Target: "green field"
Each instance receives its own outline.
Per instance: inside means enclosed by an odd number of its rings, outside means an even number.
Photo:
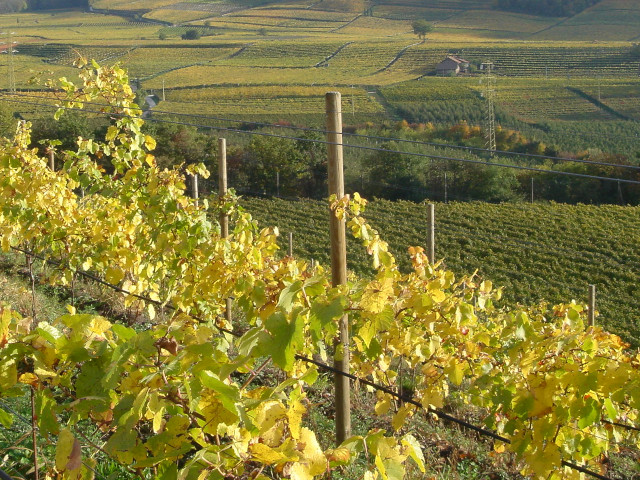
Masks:
[[[510,204],[462,203],[436,204],[436,257],[459,275],[470,274],[477,270],[479,275],[505,287],[504,296],[506,304],[546,301],[552,304],[574,299],[583,304],[587,302],[588,284],[595,284],[597,289],[598,322],[636,346],[640,345],[640,316],[636,305],[640,294],[640,255],[637,246],[640,241],[640,208],[632,207],[516,203]],[[288,231],[294,233],[294,254],[326,265],[330,263],[327,210],[324,203],[310,200],[298,201],[244,197],[241,203],[261,224],[278,226],[282,235],[282,247],[285,252]],[[407,251],[408,246],[425,245],[427,232],[427,204],[373,200],[364,215],[390,244],[401,268],[406,271],[410,266]],[[369,259],[357,242],[351,238],[348,248],[349,267],[359,273],[370,271]]]

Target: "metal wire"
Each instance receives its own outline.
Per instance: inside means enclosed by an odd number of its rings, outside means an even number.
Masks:
[[[640,171],[640,166],[618,164],[614,163],[555,156],[498,150],[494,150],[478,147],[463,146],[454,144],[440,143],[381,136],[360,134],[348,132],[342,132],[342,136],[389,142],[393,142],[453,149],[457,149],[472,152],[480,152],[489,154],[530,158],[540,160],[551,160],[559,162],[569,162],[636,170]],[[171,112],[154,108],[148,112],[155,114],[211,120],[263,127],[294,130],[324,134],[331,133],[323,129],[260,122],[246,121],[200,114]],[[13,93],[4,96],[11,95],[17,97],[37,98],[42,100],[43,96]],[[86,105],[91,105],[103,107],[113,107],[112,105],[96,102],[82,102]],[[140,107],[131,109],[143,111]]]
[[[439,417],[470,429],[488,437],[510,444],[510,440],[492,431],[457,418],[439,409],[430,406],[425,408],[422,403],[411,397],[399,394],[390,388],[370,381],[364,378],[358,377],[352,374],[344,372],[333,367],[298,354],[296,354],[295,358],[315,365],[327,371],[340,375],[345,376],[352,380],[362,383],[390,395],[407,403],[423,408]],[[601,480],[613,480],[608,477],[599,474],[575,463],[562,460],[562,465],[592,476]],[[103,285],[122,293],[131,294],[115,285],[109,283],[92,274],[82,271],[76,271],[80,274]],[[237,338],[242,337],[241,333],[235,332],[221,327],[214,323],[214,325],[219,331],[230,334]],[[30,255],[43,261],[47,261],[45,258],[37,254],[15,247],[10,247],[15,250]],[[135,297],[157,305],[158,302],[139,295],[134,295]],[[195,320],[206,321],[196,316],[192,316]],[[166,305],[166,307],[177,310],[173,305]],[[61,266],[60,262],[51,262]],[[629,426],[632,430],[636,427]]]
[[[613,177],[607,177],[555,170],[551,170],[521,165],[513,165],[487,161],[467,159],[398,150],[343,143],[336,143],[323,140],[295,137],[264,132],[247,131],[235,128],[206,125],[168,120],[156,119],[149,116],[145,121],[188,126],[247,135],[255,135],[328,145],[340,145],[347,148],[397,154],[443,161],[464,163],[527,171],[595,180],[608,181],[636,185],[640,185],[640,181]],[[16,102],[54,109],[78,110],[70,107],[62,107],[32,102]],[[125,118],[137,118],[132,116],[119,113],[109,113],[109,115]],[[101,114],[105,112],[83,109],[84,112]]]

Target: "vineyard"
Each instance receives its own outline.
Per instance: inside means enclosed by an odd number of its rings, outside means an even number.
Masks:
[[[399,480],[427,474],[422,415],[459,424],[476,439],[486,436],[494,464],[508,464],[527,479],[621,478],[610,458],[620,451],[637,451],[640,408],[640,357],[619,338],[599,326],[588,325],[584,306],[566,299],[503,307],[503,292],[487,278],[457,273],[428,258],[420,247],[409,248],[397,258],[369,220],[382,226],[397,209],[405,219],[422,207],[410,203],[367,202],[358,195],[330,197],[328,204],[264,202],[275,213],[296,210],[297,223],[331,222],[352,233],[371,267],[337,282],[327,265],[280,253],[278,229],[257,225],[222,183],[219,195],[197,201],[185,195],[187,177],[210,175],[203,164],[167,169],[155,165],[156,140],[144,133],[125,71],[93,64],[81,64],[80,87],[63,78],[57,86],[64,95],[56,119],[72,108],[100,102],[111,121],[102,138],[78,140],[75,150],[54,152],[53,163],[30,146],[30,124],[20,123],[15,136],[0,144],[0,242],[3,252],[21,256],[34,301],[37,280],[72,293],[80,277],[119,294],[117,299],[143,319],[128,323],[67,306],[67,312],[52,320],[34,302],[22,311],[4,302],[0,306],[0,427],[3,435],[16,435],[4,450],[2,469],[23,477],[25,468],[49,478],[90,480],[107,461],[120,467],[108,475],[166,480],[206,478],[234,478],[310,480],[325,477]],[[637,210],[611,207],[601,210],[616,222],[616,230],[597,222],[595,207],[532,206],[494,205],[476,213],[468,205],[452,204],[451,217],[439,216],[438,227],[461,241],[459,258],[474,254],[482,265],[492,265],[501,250],[514,257],[509,241],[483,225],[488,217],[502,223],[502,233],[518,232],[514,241],[528,242],[532,256],[520,255],[521,268],[533,263],[544,272],[545,257],[532,253],[545,233],[562,253],[576,249],[600,263],[601,277],[587,280],[599,285],[613,268],[621,278],[636,279],[636,270],[622,271],[638,260],[627,246],[637,239]],[[347,398],[367,399],[368,421],[351,429],[351,420],[336,427],[335,439],[323,438],[317,420],[307,420],[318,407],[313,396],[321,371],[333,373]],[[327,418],[350,418],[349,400],[322,404]],[[559,256],[546,282],[556,270],[574,272],[576,285],[587,265],[573,270]],[[417,224],[398,221],[396,235],[421,237]],[[547,223],[540,233],[532,218],[544,214]],[[224,141],[217,150],[221,166],[226,162]],[[470,246],[490,236],[481,253]],[[609,248],[601,255],[596,246],[604,241]],[[621,320],[627,312],[622,302],[617,309]],[[15,413],[30,402],[30,413]]]
[[[196,113],[204,115],[214,112],[228,118],[246,118],[252,115],[258,115],[260,119],[267,115],[275,122],[280,118],[294,118],[301,122],[303,116],[318,117],[324,106],[323,97],[326,87],[289,86],[284,87],[271,86],[223,87],[212,87],[205,89],[183,89],[166,91],[166,100],[161,106],[164,111],[183,113]],[[356,104],[359,118],[373,114],[383,120],[384,109],[361,88],[353,88],[345,96],[347,102],[345,106],[348,110],[352,103],[354,111]],[[311,123],[317,123],[317,118]]]
[[[436,256],[458,275],[472,273],[477,269],[482,277],[492,279],[496,285],[505,285],[504,296],[507,301],[527,304],[545,299],[553,303],[565,298],[586,302],[588,284],[597,284],[599,322],[635,345],[640,345],[640,323],[637,308],[640,280],[640,271],[634,266],[640,263],[637,247],[640,234],[640,218],[638,207],[612,207],[574,206],[555,204],[532,204],[438,203],[436,207]],[[293,201],[245,197],[241,203],[261,224],[277,226],[283,232],[294,232],[294,254],[326,264],[329,260],[327,248],[329,239],[325,227],[325,208],[324,203],[310,200]],[[425,245],[427,230],[426,204],[377,200],[370,203],[365,216],[389,243],[402,268],[409,269],[411,265],[406,257],[407,247],[414,245]],[[349,266],[357,273],[370,272],[367,256],[354,245],[349,251]]]

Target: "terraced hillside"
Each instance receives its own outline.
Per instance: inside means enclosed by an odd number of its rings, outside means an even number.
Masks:
[[[640,38],[640,4],[631,0],[605,0],[571,18],[551,18],[494,10],[490,0],[386,0],[373,2],[336,0],[244,0],[240,1],[98,0],[92,2],[93,12],[64,11],[0,15],[0,30],[10,33],[17,47],[13,55],[0,56],[0,88],[8,88],[12,76],[18,89],[34,88],[27,83],[38,72],[45,71],[42,77],[73,76],[72,63],[79,54],[106,63],[121,61],[139,86],[148,91],[164,91],[165,100],[156,110],[270,122],[279,121],[305,125],[322,124],[322,91],[339,90],[344,93],[352,124],[389,119],[448,124],[464,120],[478,125],[484,117],[480,63],[493,61],[498,79],[496,102],[500,121],[568,149],[590,149],[589,139],[579,143],[558,141],[569,122],[623,122],[622,135],[632,138],[640,107],[638,76],[640,57],[632,52],[634,39]],[[455,78],[435,78],[436,65],[452,52],[471,61],[471,74]],[[419,17],[433,22],[434,28],[424,43],[413,34],[411,22]],[[590,34],[589,41],[576,42],[575,26]],[[180,38],[190,29],[196,29],[201,38],[192,41]],[[279,86],[282,94],[266,96],[258,92]]]

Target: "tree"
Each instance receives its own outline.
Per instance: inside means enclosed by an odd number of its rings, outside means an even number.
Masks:
[[[277,193],[276,180],[278,176],[280,184],[279,193],[285,195],[295,195],[299,193],[300,181],[309,175],[306,159],[298,149],[293,141],[281,138],[256,136],[245,149],[243,157],[243,167],[247,172],[247,186],[251,189],[261,192]]]
[[[413,32],[421,39],[424,40],[426,36],[426,34],[432,31],[434,27],[430,23],[425,20],[417,20],[412,23]]]
[[[199,31],[196,29],[189,29],[182,35],[182,39],[187,40],[195,40],[199,39],[201,35]]]
[[[22,0],[0,0],[0,13],[7,13],[16,12],[26,9],[26,3]]]
[[[370,196],[377,196],[393,200],[401,199],[419,201],[423,199],[423,185],[420,180],[421,175],[419,170],[420,164],[419,160],[413,156],[404,156],[396,152],[399,148],[397,142],[391,141],[382,145],[380,151],[373,152],[368,158],[366,163],[369,168],[368,177],[372,180],[366,189],[366,194]]]
[[[157,139],[157,145],[155,151],[156,160],[159,166],[168,167],[182,163],[188,164],[192,164],[204,161],[208,153],[212,151],[213,147],[211,137],[198,131],[195,127],[165,123],[154,125],[151,131],[152,126],[145,124],[146,132],[150,133]]]

